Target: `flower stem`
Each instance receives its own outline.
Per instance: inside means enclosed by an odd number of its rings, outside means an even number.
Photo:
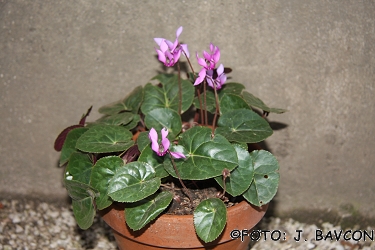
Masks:
[[[230,176],[230,171],[228,169],[224,168],[222,172],[223,188],[223,192],[220,196],[219,198],[223,198],[225,196],[226,190],[226,178]]]
[[[190,201],[191,207],[193,207],[193,200],[191,195],[189,191],[183,182],[180,176],[172,156],[169,150],[168,151],[168,152],[170,156],[171,161],[177,176],[181,185],[182,185],[184,193],[187,195]]]
[[[177,64],[178,72],[178,79],[179,95],[179,100],[178,111],[179,115],[181,115],[182,109],[182,94],[181,77],[181,73],[179,60]]]
[[[204,124],[203,110],[202,106],[201,95],[199,87],[197,89],[198,98],[200,107],[200,111],[201,123]],[[182,51],[184,54],[186,58],[191,70],[193,74],[193,82],[195,81],[194,76],[195,78],[195,72],[189,59],[184,51]]]
[[[220,111],[218,96],[215,82],[213,85],[214,86],[215,100],[216,104],[216,108],[212,124],[212,135],[214,135],[214,131],[215,129],[217,116],[220,112]]]
[[[204,96],[204,101],[205,121],[204,125],[208,126],[206,125],[208,125],[208,121],[207,106],[206,90],[207,81],[206,83],[206,80],[204,80],[203,88]]]
[[[194,69],[193,68],[189,59],[184,51],[181,52],[183,52],[185,56],[192,71],[193,75],[195,75]],[[193,80],[195,80],[194,78]]]
[[[203,110],[202,106],[202,102],[201,97],[200,89],[198,86],[197,91],[198,97],[200,108],[200,114],[201,124],[204,124]]]

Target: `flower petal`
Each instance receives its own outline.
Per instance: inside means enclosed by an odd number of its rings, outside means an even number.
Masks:
[[[161,43],[161,42],[166,39],[162,38],[154,38],[154,40],[158,45],[159,47]]]
[[[203,81],[206,76],[206,69],[204,68],[203,67],[199,73],[198,79],[197,77],[194,83],[194,86],[199,85],[202,81],[203,83]]]
[[[170,150],[170,154],[173,155],[171,156],[177,159],[182,158],[186,158],[186,157],[183,153],[177,152],[171,152]]]
[[[217,49],[213,55],[213,59],[215,63],[215,64],[219,61],[220,57],[220,51],[218,47],[216,47]]]
[[[180,50],[175,53],[174,54],[174,62],[177,62],[179,59],[181,54],[181,50]]]
[[[165,152],[169,149],[170,143],[169,139],[167,137],[168,133],[169,133],[167,129],[165,128],[164,128],[161,130],[162,138],[161,144],[163,145],[164,151]]]
[[[211,54],[207,53],[209,52],[203,51],[203,57],[208,61],[212,60],[211,59]]]
[[[167,128],[164,127],[161,131],[162,139],[163,141],[166,137],[167,138],[169,132]]]
[[[213,83],[214,85],[214,81],[211,77],[207,77],[206,79],[208,86],[211,86],[209,87],[214,88],[214,87]]]
[[[218,75],[220,75],[224,72],[224,68],[223,64],[220,64],[216,71]]]
[[[151,142],[151,147],[154,152],[159,153],[159,152],[158,135],[155,129],[153,128],[151,128],[148,137],[149,135],[149,138]]]
[[[164,64],[166,62],[166,58],[164,53],[162,51],[158,50],[155,51],[158,53],[158,57],[159,61],[163,62]]]
[[[167,39],[166,41],[165,39],[161,41],[160,46],[160,50],[165,53],[168,49]]]
[[[211,54],[212,52],[213,54],[215,47],[211,42],[209,47],[210,47]]]
[[[171,51],[175,52],[176,49],[179,43],[177,38],[173,44],[172,48],[170,48]]]
[[[165,42],[170,50],[173,50],[174,48],[174,43],[170,42],[172,41],[166,40],[165,41]]]
[[[187,44],[182,44],[180,45],[182,49],[185,53],[187,58],[191,57],[190,56],[189,50],[188,49]]]
[[[207,64],[205,60],[203,58],[199,58],[198,55],[198,53],[196,53],[197,61],[199,65],[205,68],[207,68]]]
[[[178,28],[176,32],[176,37],[178,38],[182,32],[183,31],[183,27],[182,26]]]

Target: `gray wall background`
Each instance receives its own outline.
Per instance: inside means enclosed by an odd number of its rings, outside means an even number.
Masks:
[[[368,216],[375,216],[375,184],[373,180],[375,163],[375,101],[375,1],[322,1],[287,0],[283,1],[197,1],[127,1],[78,1],[64,0],[46,1],[0,0],[0,154],[0,197],[30,196],[57,201],[66,200],[66,192],[61,183],[63,170],[56,167],[59,156],[53,149],[54,138],[62,129],[77,122],[89,106],[94,105],[94,112],[88,117],[91,121],[99,117],[97,110],[102,105],[122,98],[135,86],[145,83],[161,69],[161,64],[156,60],[153,37],[174,38],[176,29],[180,26],[185,27],[180,39],[188,45],[194,60],[195,51],[207,50],[210,41],[221,48],[221,63],[234,69],[231,75],[233,81],[244,83],[249,91],[260,97],[269,105],[290,109],[287,114],[270,116],[268,121],[287,125],[265,141],[280,162],[281,184],[273,206],[278,215],[304,209],[321,209],[336,210],[349,205],[355,210]]]

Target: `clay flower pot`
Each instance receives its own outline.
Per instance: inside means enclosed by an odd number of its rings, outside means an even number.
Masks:
[[[121,205],[115,204],[104,210],[100,211],[101,215],[104,220],[113,230],[116,241],[120,250],[138,250],[171,249],[203,249],[226,250],[242,250],[247,249],[250,241],[250,237],[245,237],[243,242],[239,239],[231,239],[230,232],[235,229],[241,230],[253,228],[261,219],[264,215],[269,205],[267,204],[261,207],[252,206],[247,201],[243,201],[238,204],[228,209],[227,214],[228,220],[223,232],[215,241],[209,243],[205,243],[199,239],[195,232],[193,221],[193,215],[162,215],[147,227],[138,231],[133,231],[126,225],[124,215],[124,209]]]

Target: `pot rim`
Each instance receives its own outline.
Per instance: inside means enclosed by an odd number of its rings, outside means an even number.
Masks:
[[[118,234],[129,239],[143,244],[174,248],[177,246],[183,248],[194,248],[210,246],[233,240],[230,235],[231,230],[241,230],[245,229],[249,230],[255,226],[263,217],[267,210],[269,203],[257,208],[245,200],[227,209],[227,223],[220,236],[212,242],[206,243],[199,239],[196,234],[193,222],[193,215],[182,215],[164,214],[160,215],[150,223],[140,230],[134,231],[128,227],[125,221],[125,216],[124,207],[120,204],[113,204],[109,207],[99,212],[106,223]],[[187,237],[190,233],[194,237]],[[165,233],[164,237],[161,233]]]

